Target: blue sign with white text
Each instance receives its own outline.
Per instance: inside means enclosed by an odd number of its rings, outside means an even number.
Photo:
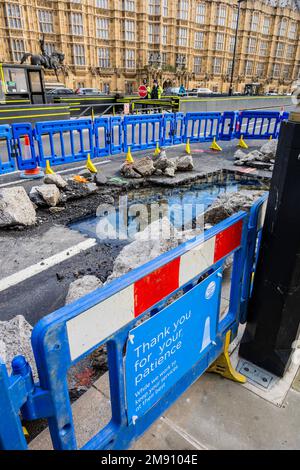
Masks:
[[[128,416],[129,423],[134,422],[143,415],[197,363],[207,352],[210,345],[215,341],[218,323],[222,281],[221,268],[213,274],[154,316],[130,331],[128,339],[125,363],[126,385],[126,393]]]

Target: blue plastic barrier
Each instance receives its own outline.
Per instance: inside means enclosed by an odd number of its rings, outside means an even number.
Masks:
[[[157,144],[161,144],[162,138],[163,116],[162,114],[154,114],[152,115],[141,115],[125,116],[123,121],[124,139],[124,152],[127,152],[130,146],[131,151],[137,151],[155,148]]]
[[[235,112],[223,112],[220,124],[219,135],[219,139],[223,141],[229,141],[233,139],[234,138],[235,122],[236,121],[237,113]]]
[[[221,113],[187,113],[185,119],[185,132],[184,141],[187,142],[188,138],[191,143],[196,142],[203,142],[212,141],[214,138],[219,139],[219,133],[222,117]]]
[[[3,174],[11,172],[15,170],[15,162],[13,158],[13,148],[12,133],[11,129],[9,125],[0,125],[0,174]]]
[[[19,409],[26,420],[47,417],[54,449],[64,450],[77,448],[75,433],[67,382],[67,376],[69,368],[103,345],[107,345],[112,415],[110,422],[93,437],[83,448],[88,449],[126,449],[154,423],[156,419],[199,378],[222,352],[226,334],[230,330],[235,335],[239,326],[242,285],[247,248],[248,214],[240,212],[207,231],[200,236],[181,245],[75,302],[42,319],[34,328],[32,342],[39,378],[39,384],[33,383],[30,367],[21,356],[13,360],[13,375],[8,378],[5,366],[0,366],[0,402],[6,405],[1,407],[0,426],[0,446],[5,449],[26,449],[19,416]],[[233,256],[232,278],[229,305],[225,312],[221,306],[221,294],[224,264],[227,258]],[[149,382],[155,387],[155,393],[149,393],[144,401],[138,399],[149,388],[144,384]],[[165,352],[160,354],[161,341],[163,336]],[[181,296],[173,297],[180,292]]]
[[[123,150],[123,121],[121,117],[120,116],[110,117],[110,151],[111,155],[117,154],[122,152]]]
[[[12,124],[12,132],[14,148],[16,152],[17,164],[19,170],[27,170],[36,168],[37,164],[37,158],[35,148],[34,132],[32,128],[31,123],[18,123],[16,124]],[[25,136],[27,136],[29,140],[30,145],[25,147]]]
[[[94,120],[93,132],[95,139],[95,145],[93,155],[96,157],[106,156],[110,155],[110,136],[111,138],[110,129],[111,129],[110,124],[110,118],[106,117],[99,117]]]
[[[94,154],[93,133],[92,122],[89,118],[84,120],[68,121],[60,121],[40,122],[35,124],[35,136],[38,143],[39,156],[38,157],[39,162],[43,167],[48,159],[52,165],[56,165],[70,163],[86,159],[89,153],[92,158]],[[84,133],[88,137],[84,140]],[[54,136],[58,136],[58,139],[54,139]]]
[[[277,139],[279,134],[280,127],[283,117],[280,112],[268,111],[244,111],[239,113],[238,113],[236,121],[235,131],[234,135],[237,139],[243,136],[245,140],[256,139],[268,139],[272,138]]]
[[[215,138],[222,141],[227,141],[243,136],[244,140],[278,138],[281,122],[288,118],[289,114],[285,112],[281,113],[272,111],[242,111],[244,112],[204,113],[179,113],[144,115],[106,117],[96,118],[93,123],[90,119],[71,121],[54,121],[36,123],[34,131],[29,123],[13,124],[11,128],[7,126],[0,126],[4,145],[0,154],[0,174],[10,172],[15,169],[15,156],[20,170],[35,168],[36,164],[45,166],[47,159],[53,165],[65,164],[86,159],[88,153],[93,157],[107,156],[127,152],[129,147],[134,151],[153,149],[158,143],[161,147],[185,143],[189,139],[191,143],[200,142],[210,142]],[[28,135],[30,142],[30,153],[24,146],[24,135]],[[38,152],[34,149],[37,143]]]
[[[161,138],[160,145],[164,147],[173,145],[174,141],[174,133],[175,131],[174,126],[176,117],[176,113],[169,113],[164,115],[163,116],[162,136]]]
[[[245,264],[245,272],[242,289],[241,314],[241,323],[245,323],[247,318],[247,309],[249,300],[251,296],[253,283],[253,279],[256,268],[260,245],[266,210],[268,199],[268,193],[257,200],[251,208],[250,213],[248,227],[247,252]]]

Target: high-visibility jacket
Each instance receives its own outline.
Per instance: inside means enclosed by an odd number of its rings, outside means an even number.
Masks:
[[[147,90],[148,94],[147,98],[150,99],[151,99],[151,87],[149,86],[147,86]]]
[[[161,86],[159,86],[158,89],[158,99],[161,99],[161,96],[163,92],[163,90]]]

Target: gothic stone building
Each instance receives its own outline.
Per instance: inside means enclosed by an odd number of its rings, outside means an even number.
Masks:
[[[60,81],[69,87],[90,86],[104,90],[134,92],[146,77],[149,81],[157,77],[163,86],[177,86],[182,83],[186,88],[207,87],[220,92],[228,92],[234,45],[234,37],[237,19],[237,0],[110,0],[1,0],[0,35],[0,58],[2,62],[19,63],[24,52],[39,53],[39,40],[44,33],[47,52],[51,53],[54,49],[64,52],[67,69],[65,76],[61,75]],[[244,0],[241,4],[241,11],[236,56],[234,87],[235,91],[243,91],[246,84],[257,83],[262,91],[288,92],[292,83],[299,78],[300,52],[299,38],[300,22],[300,0]],[[56,82],[55,75],[51,72],[46,72],[46,82]]]

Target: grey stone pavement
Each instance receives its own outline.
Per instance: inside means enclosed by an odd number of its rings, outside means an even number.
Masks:
[[[214,374],[206,373],[197,380],[146,432],[142,437],[132,444],[132,450],[256,450],[295,450],[300,449],[300,372],[299,372],[280,407],[259,396],[238,383],[233,382]],[[111,417],[109,380],[107,372],[82,396],[73,404],[72,409],[78,448],[81,447],[109,422]],[[48,450],[52,448],[49,433],[46,429],[30,443],[30,450]],[[229,273],[224,278],[222,293],[221,314],[226,311],[229,303],[230,278]]]
[[[292,388],[287,395],[282,407],[278,407],[259,397],[241,385],[213,374],[206,373],[195,382],[160,419],[155,422],[152,426],[131,448],[137,450],[273,450],[298,450],[300,446],[300,436],[299,432],[300,418],[300,393]],[[73,416],[75,425],[78,447],[82,446],[110,420],[110,405],[108,383],[108,375],[106,374],[73,405]],[[30,450],[47,450],[52,448],[49,432],[45,430],[30,443]]]

